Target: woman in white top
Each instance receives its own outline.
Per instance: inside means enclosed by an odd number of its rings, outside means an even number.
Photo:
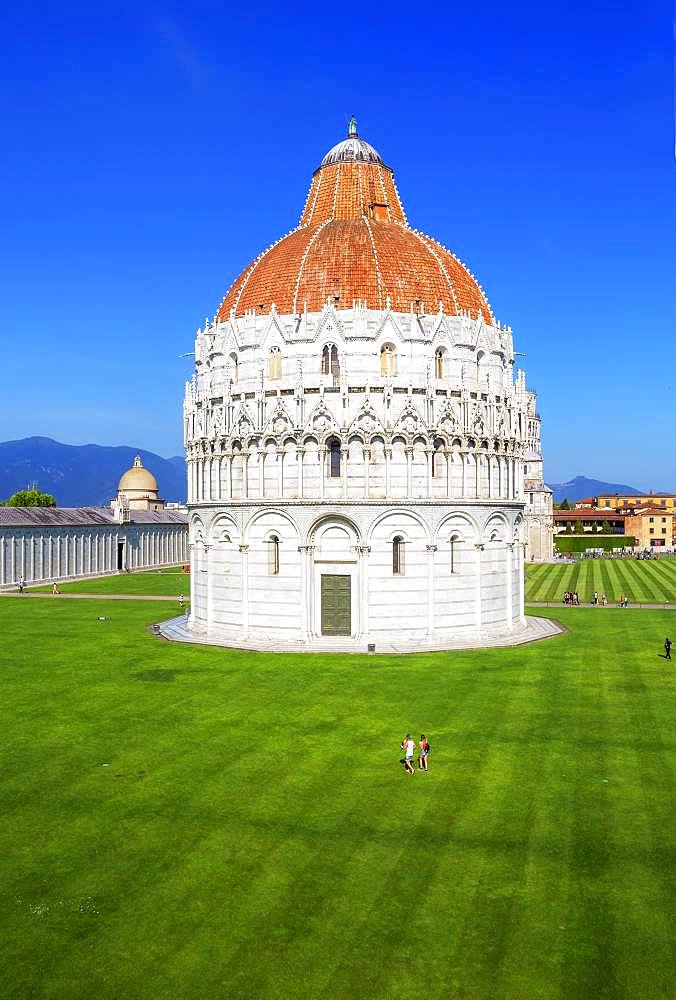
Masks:
[[[413,758],[416,745],[410,734],[407,734],[401,744],[401,748],[405,751],[404,765],[406,770],[411,774],[415,774],[415,769],[413,765]]]

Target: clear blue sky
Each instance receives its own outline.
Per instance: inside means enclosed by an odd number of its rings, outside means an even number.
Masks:
[[[585,3],[417,5],[256,4],[252,7],[220,4],[15,4],[3,12],[2,137],[0,333],[3,347],[0,386],[3,440],[41,433],[71,443],[130,444],[168,455],[181,453],[180,407],[194,331],[217,307],[233,278],[260,250],[296,224],[313,170],[355,112],[361,132],[393,167],[411,223],[454,249],[482,282],[498,318],[512,325],[531,386],[539,392],[544,425],[546,477],[556,482],[581,473],[644,487],[676,488],[674,395],[676,290],[676,237],[671,10],[655,0]]]

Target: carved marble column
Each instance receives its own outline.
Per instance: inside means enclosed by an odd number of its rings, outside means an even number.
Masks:
[[[196,551],[196,545],[192,542],[188,542],[187,546],[188,554],[188,560],[190,567],[190,609],[189,624],[193,623],[195,619],[195,611],[196,605],[195,601],[196,577],[196,561],[193,555]]]
[[[207,630],[211,627],[213,618],[212,597],[213,597],[212,574],[210,568],[210,555],[209,555],[212,545],[204,543],[203,548],[203,564],[200,568],[202,573],[206,575],[206,610],[205,614]]]
[[[249,467],[250,451],[246,449],[241,452],[242,462],[243,462],[242,471],[242,495],[244,499],[247,499],[249,495]]]
[[[524,567],[526,543],[521,541],[518,545],[518,569],[519,591],[519,619],[521,623],[525,623],[525,578]]]
[[[369,555],[372,547],[365,545],[356,546],[356,550],[359,556],[359,590],[360,598],[359,621],[359,630],[364,638],[368,639],[369,623]],[[354,632],[358,631],[353,628]]]
[[[242,603],[241,615],[243,635],[246,637],[248,630],[249,619],[248,596],[248,558],[249,544],[243,544],[238,547],[241,554]]]
[[[426,548],[428,555],[428,620],[427,631],[428,639],[432,639],[434,632],[435,608],[434,568],[434,558],[437,550],[437,546],[428,544]]]
[[[301,592],[301,634],[303,641],[309,642],[311,636],[312,622],[311,610],[312,606],[312,560],[315,546],[311,545],[299,545],[301,576],[300,588]]]
[[[326,460],[327,449],[324,445],[318,448],[319,472],[319,498],[323,500],[325,493]]]
[[[231,449],[226,452],[226,493],[227,499],[232,499],[233,495],[233,477],[232,473],[233,457],[233,453]]]
[[[482,620],[481,591],[482,553],[484,549],[484,543],[475,543],[476,557],[475,606],[475,623],[477,630],[481,630]]]

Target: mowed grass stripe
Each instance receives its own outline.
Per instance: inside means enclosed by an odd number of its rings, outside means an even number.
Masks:
[[[601,580],[601,587],[599,591],[599,598],[600,600],[604,592],[609,603],[612,601],[613,585],[613,576],[610,562],[606,560],[601,560],[599,565]]]
[[[636,563],[620,561],[616,568],[619,591],[634,601],[646,600],[651,602],[656,600],[656,596],[648,582],[643,562]],[[643,571],[639,574],[636,570],[637,565],[641,565]]]
[[[659,599],[664,602],[668,601],[668,595],[670,591],[670,574],[667,568],[663,569],[660,559],[647,561],[647,572],[656,592],[659,594]]]
[[[664,558],[656,559],[653,565],[653,569],[659,581],[663,593],[667,595],[676,589],[676,561]]]
[[[639,593],[642,592],[649,595],[649,600],[654,601],[658,601],[663,600],[663,591],[658,577],[654,572],[654,565],[651,560],[644,560],[630,564],[636,575]],[[642,566],[643,570],[641,574],[640,579],[636,571],[637,566]]]

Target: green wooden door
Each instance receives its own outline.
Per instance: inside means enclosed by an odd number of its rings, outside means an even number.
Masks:
[[[322,574],[321,579],[321,627],[322,635],[333,636],[343,636],[351,634],[351,579],[350,575]]]

